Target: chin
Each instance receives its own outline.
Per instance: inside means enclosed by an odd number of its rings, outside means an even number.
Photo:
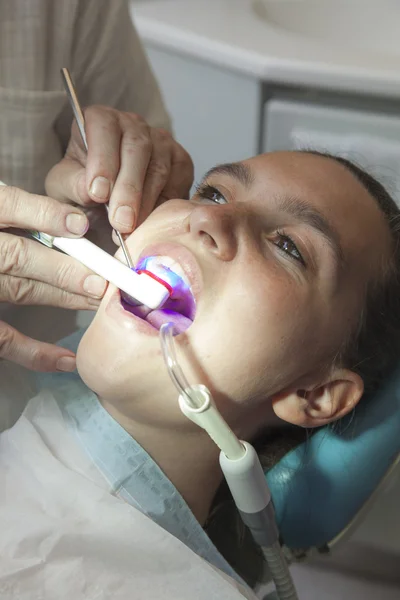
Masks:
[[[84,383],[100,397],[114,403],[131,402],[136,398],[147,398],[158,395],[169,383],[168,375],[162,358],[161,349],[158,342],[158,337],[152,338],[137,331],[129,331],[124,334],[130,337],[129,344],[120,333],[107,326],[108,324],[101,319],[95,319],[83,336],[77,352],[77,370]]]
[[[93,330],[91,325],[83,336],[78,348],[76,358],[77,371],[85,384],[93,391],[100,396],[104,388],[110,385],[108,382],[109,374],[112,369],[111,364],[106,364],[105,353],[99,352],[99,338]]]
[[[88,330],[79,346],[77,356],[77,369],[82,380],[101,400],[107,410],[113,409],[110,414],[125,427],[129,420],[146,426],[165,427],[184,430],[191,429],[194,425],[180,412],[177,393],[169,378],[160,352],[150,360],[141,355],[141,360],[128,359],[125,354],[120,360],[111,357],[108,343],[105,355],[93,351],[93,345],[98,340],[97,331],[92,333]]]

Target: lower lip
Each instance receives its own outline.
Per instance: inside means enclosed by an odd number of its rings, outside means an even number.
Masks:
[[[158,336],[159,334],[158,330],[146,321],[124,309],[121,303],[119,290],[117,289],[113,293],[105,309],[105,313],[125,329],[130,329],[153,336]]]

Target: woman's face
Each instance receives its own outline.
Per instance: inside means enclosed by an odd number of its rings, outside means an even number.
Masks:
[[[293,152],[262,155],[236,164],[218,167],[210,172],[190,201],[172,200],[157,208],[126,242],[135,261],[148,256],[166,256],[178,263],[190,282],[196,306],[193,324],[176,338],[183,367],[191,383],[202,383],[208,386],[221,410],[238,426],[252,408],[257,421],[270,419],[270,398],[282,392],[316,386],[357,322],[368,283],[379,277],[380,267],[389,255],[389,236],[384,219],[375,201],[346,169],[332,160],[310,154]],[[169,380],[161,355],[158,330],[142,319],[129,313],[122,307],[118,290],[110,285],[92,324],[83,339],[78,352],[78,368],[83,379],[94,391],[116,407],[119,412],[150,423],[155,421],[185,427],[186,418],[179,414],[176,391]]]

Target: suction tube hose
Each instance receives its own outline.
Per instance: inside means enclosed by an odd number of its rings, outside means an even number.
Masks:
[[[249,529],[255,541],[259,545],[268,568],[269,573],[276,587],[276,594],[279,600],[299,600],[291,576],[286,559],[282,551],[279,541],[279,533],[275,518],[275,514],[270,493],[265,475],[256,452],[252,445],[247,442],[241,441],[242,445],[245,450],[244,454],[238,458],[231,460],[222,451],[220,455],[220,465],[236,505],[243,521]]]
[[[296,591],[290,574],[288,565],[279,543],[280,542],[275,542],[271,547],[260,547],[266,562],[276,589],[276,593],[279,600],[298,600],[298,596]]]
[[[212,400],[211,394],[205,386],[189,384],[178,362],[172,334],[173,325],[163,324],[160,330],[161,345],[165,362],[171,378],[179,393],[179,404],[183,414],[207,432],[220,449],[220,465],[236,505],[243,520],[261,549],[276,589],[278,600],[298,600],[286,560],[279,543],[279,535],[270,493],[263,470],[255,450],[248,442],[240,441],[224,420]]]

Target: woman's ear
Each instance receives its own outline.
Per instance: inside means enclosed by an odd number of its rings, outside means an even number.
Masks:
[[[319,427],[341,418],[347,414],[356,406],[364,391],[363,381],[359,375],[347,369],[337,369],[328,377],[326,381],[308,389],[301,389],[287,393],[283,392],[272,397],[272,404],[274,412],[280,419],[298,426],[310,428]]]

